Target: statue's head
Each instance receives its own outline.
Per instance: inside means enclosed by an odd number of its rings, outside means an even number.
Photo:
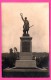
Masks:
[[[27,20],[27,17],[25,17],[25,20]]]

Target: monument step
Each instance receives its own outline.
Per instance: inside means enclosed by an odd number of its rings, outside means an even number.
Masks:
[[[36,61],[34,60],[16,60],[15,67],[19,67],[22,68],[20,67],[25,68],[23,67],[28,68],[38,67],[36,65]]]
[[[20,55],[24,55],[24,56],[28,55],[28,56],[33,54],[31,53],[33,52],[20,52]]]
[[[32,60],[32,57],[30,56],[20,56],[20,60]]]
[[[32,53],[28,52],[21,52],[20,55],[20,60],[32,60]]]

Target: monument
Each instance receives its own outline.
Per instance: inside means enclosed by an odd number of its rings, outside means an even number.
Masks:
[[[21,43],[20,48],[20,52],[32,52],[32,37],[29,36],[28,32],[30,27],[29,26],[29,21],[28,21],[26,16],[24,20],[23,15],[22,13],[20,14],[22,19],[24,23],[23,28],[23,35],[24,36],[20,37],[21,41],[20,45]]]
[[[30,27],[29,25],[29,21],[28,21],[26,16],[24,20],[23,15],[22,13],[20,15],[22,20],[23,20],[24,23],[23,28],[23,34],[21,38],[20,36],[20,55],[19,53],[20,60],[16,60],[16,64],[15,65],[16,67],[25,68],[31,68],[36,67],[36,61],[34,60],[32,60],[32,36],[31,38],[28,32]]]

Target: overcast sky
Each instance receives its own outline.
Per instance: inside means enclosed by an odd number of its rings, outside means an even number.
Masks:
[[[32,38],[32,51],[36,52],[34,51],[39,52],[39,51],[42,52],[49,52],[49,4],[47,3],[2,3],[2,52],[9,52],[9,50],[12,46],[12,48],[17,47],[18,51],[20,51],[20,37],[21,37],[23,33],[22,29],[23,31],[23,21],[21,20],[20,13],[23,13],[23,17],[27,17],[29,21],[31,27],[32,24],[33,26],[34,24],[34,26],[30,28],[29,33]]]

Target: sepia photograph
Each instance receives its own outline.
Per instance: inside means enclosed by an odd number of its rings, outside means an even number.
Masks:
[[[50,76],[49,72],[50,74],[49,69],[49,4],[48,2],[42,3],[4,3],[4,1],[1,5],[2,13],[2,77],[48,77]]]

